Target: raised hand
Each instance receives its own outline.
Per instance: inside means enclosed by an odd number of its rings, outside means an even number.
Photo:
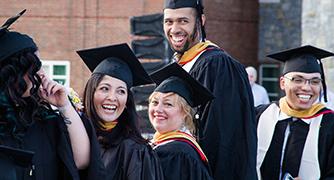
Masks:
[[[56,106],[57,107],[64,107],[70,104],[69,100],[67,96],[68,92],[67,94],[66,88],[62,85],[53,80],[52,80],[47,76],[43,70],[40,70],[38,73],[41,79],[40,94],[42,98],[52,105]]]

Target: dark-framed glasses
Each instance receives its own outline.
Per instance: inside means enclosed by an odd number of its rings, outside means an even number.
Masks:
[[[289,77],[285,76],[283,77],[289,80],[293,83],[297,85],[303,85],[307,83],[307,81],[310,85],[315,86],[319,86],[321,84],[322,80],[321,78],[316,78],[306,79],[302,77],[298,76],[294,77]]]

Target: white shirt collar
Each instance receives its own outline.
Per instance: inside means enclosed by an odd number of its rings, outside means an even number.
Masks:
[[[291,116],[288,115],[281,111],[279,112],[278,121],[279,121],[287,119],[291,117]],[[311,120],[312,119],[303,119],[301,118],[302,121],[308,124],[310,124]]]

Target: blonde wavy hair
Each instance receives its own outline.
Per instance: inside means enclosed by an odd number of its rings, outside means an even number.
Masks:
[[[173,92],[165,93],[168,94],[166,95],[172,97],[174,102],[177,106],[181,108],[181,110],[184,114],[184,119],[183,117],[184,122],[184,126],[192,133],[194,133],[195,129],[195,127],[193,119],[195,113],[194,109],[190,106],[184,98],[177,94]],[[157,96],[158,93],[162,93],[160,92],[154,92],[150,95],[149,99],[149,103],[151,103],[152,99]]]

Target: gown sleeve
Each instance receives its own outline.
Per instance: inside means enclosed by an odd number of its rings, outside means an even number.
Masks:
[[[65,170],[69,173],[63,173],[64,179],[81,179],[87,180],[102,179],[105,177],[105,169],[102,162],[100,158],[99,146],[95,132],[95,131],[89,120],[85,116],[81,116],[81,120],[82,120],[89,138],[90,142],[90,161],[88,166],[86,169],[80,170],[77,169],[74,160],[73,153],[69,136],[67,128],[61,117],[59,122],[60,130],[59,137],[59,142],[57,146],[57,151],[66,169]],[[71,178],[67,175],[73,176]]]
[[[86,116],[82,115],[81,118],[83,122],[90,140],[90,161],[89,165],[86,169],[78,171],[80,172],[80,179],[84,180],[88,180],[103,179],[106,177],[106,172],[105,168],[101,159],[100,150],[100,146],[97,139],[95,130],[91,122]]]
[[[59,176],[63,179],[80,179],[79,174],[74,161],[73,153],[69,136],[69,133],[65,124],[61,116],[59,114],[59,118],[57,120],[58,130],[59,131],[54,134],[58,134],[57,142],[56,143],[57,153],[61,161],[58,163],[61,163],[60,168],[60,172]],[[51,131],[50,129],[53,127],[48,126],[48,130],[49,136]]]
[[[319,153],[319,158],[321,174],[321,178],[319,179],[334,179],[334,114],[330,113],[332,114],[327,114],[323,115],[323,118],[321,124],[319,136],[319,145],[318,143],[319,150],[318,155]]]

